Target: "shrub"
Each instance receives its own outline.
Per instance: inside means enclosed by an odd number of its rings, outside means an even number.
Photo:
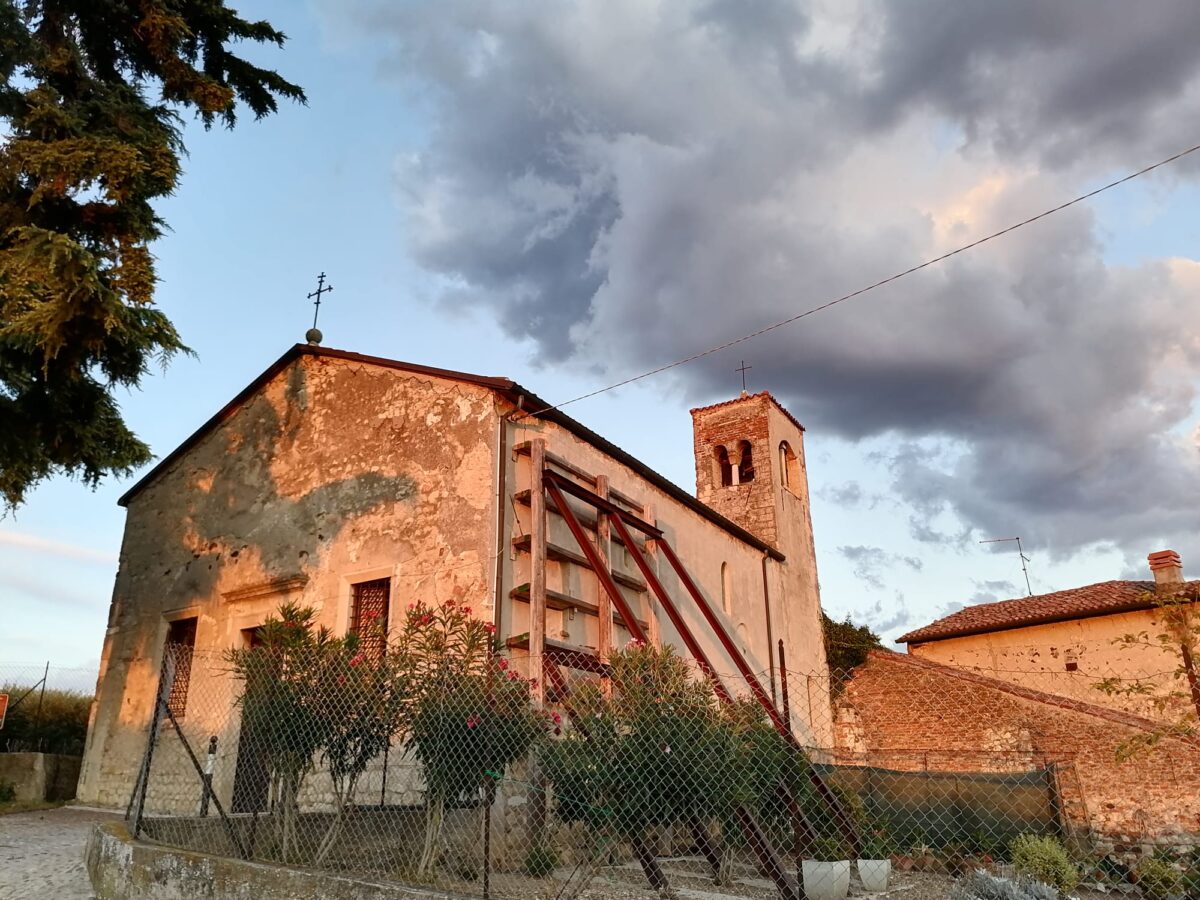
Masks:
[[[14,784],[10,781],[0,779],[0,803],[10,803],[14,801],[16,797],[16,789]]]
[[[949,900],[1056,900],[1056,892],[1047,885],[1035,882],[1022,884],[981,870],[976,870],[958,879],[949,894]]]
[[[1163,859],[1156,857],[1149,857],[1140,861],[1135,869],[1137,885],[1148,900],[1167,900],[1183,892],[1184,876],[1175,866]]]
[[[1183,882],[1182,886],[1185,896],[1190,900],[1200,900],[1200,850],[1192,852],[1189,864],[1183,875]]]
[[[524,861],[525,873],[534,878],[543,878],[554,872],[560,866],[560,859],[556,850],[548,846],[536,846],[530,850]]]
[[[0,750],[57,753],[81,756],[85,742],[91,697],[82,693],[50,689],[42,697],[37,689],[27,697],[14,709],[10,709],[0,736]],[[7,692],[14,701],[26,693],[28,687],[8,685],[0,687],[0,692]]]
[[[1019,835],[1011,842],[1010,847],[1012,861],[1018,873],[1040,881],[1064,894],[1072,890],[1078,885],[1080,877],[1078,869],[1061,843],[1052,836]]]

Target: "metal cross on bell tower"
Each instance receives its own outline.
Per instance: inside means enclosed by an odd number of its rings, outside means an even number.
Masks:
[[[318,278],[318,288],[313,292],[307,293],[307,298],[314,301],[314,319],[312,328],[306,334],[306,339],[309,344],[316,345],[320,343],[323,336],[317,325],[322,295],[333,290],[332,284],[325,285],[326,274],[322,271]]]
[[[746,379],[746,372],[752,369],[754,366],[747,366],[742,359],[740,367],[734,370],[741,372],[742,382],[742,392],[744,396],[747,392]]]

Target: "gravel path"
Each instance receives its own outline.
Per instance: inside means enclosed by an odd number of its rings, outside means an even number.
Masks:
[[[61,808],[34,812],[0,815],[0,900],[94,900],[84,865],[84,855],[87,838],[93,825],[118,818],[114,814],[74,808]]]

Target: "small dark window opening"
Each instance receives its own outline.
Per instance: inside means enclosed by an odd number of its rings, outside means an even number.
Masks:
[[[181,720],[185,716],[190,680],[190,675],[196,637],[197,617],[193,617],[169,622],[166,640],[166,652],[173,653],[174,663],[174,676],[168,698],[168,708],[176,720]]]
[[[352,588],[352,603],[350,625],[350,632],[358,635],[362,652],[370,658],[377,659],[382,657],[385,651],[390,608],[390,578],[383,578],[354,584]]]
[[[742,441],[739,446],[739,483],[751,482],[754,478],[754,469],[751,446],[748,441]]]
[[[719,480],[722,487],[732,486],[732,467],[728,452],[724,445],[716,447],[715,453]]]
[[[1064,655],[1065,665],[1065,671],[1072,672],[1078,671],[1078,663],[1076,654],[1072,651],[1067,651]]]

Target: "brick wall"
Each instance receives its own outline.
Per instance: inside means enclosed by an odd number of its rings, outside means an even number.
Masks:
[[[774,487],[774,449],[770,442],[768,406],[771,402],[769,395],[763,392],[701,409],[692,410],[698,498],[724,516],[769,543],[777,543],[776,498]],[[735,469],[738,464],[738,447],[741,440],[751,443],[756,478],[750,482],[722,487],[716,460],[717,447],[725,446]]]
[[[1030,689],[908,656],[878,650],[852,677],[835,701],[835,739],[841,764],[869,764],[893,769],[967,772],[1011,771],[1054,764],[1065,816],[1074,828],[1089,829],[1104,843],[1126,849],[1147,843],[1189,843],[1200,833],[1200,740],[1168,738],[1124,763],[1116,761],[1119,744],[1152,728],[1152,723],[1129,714]]]

